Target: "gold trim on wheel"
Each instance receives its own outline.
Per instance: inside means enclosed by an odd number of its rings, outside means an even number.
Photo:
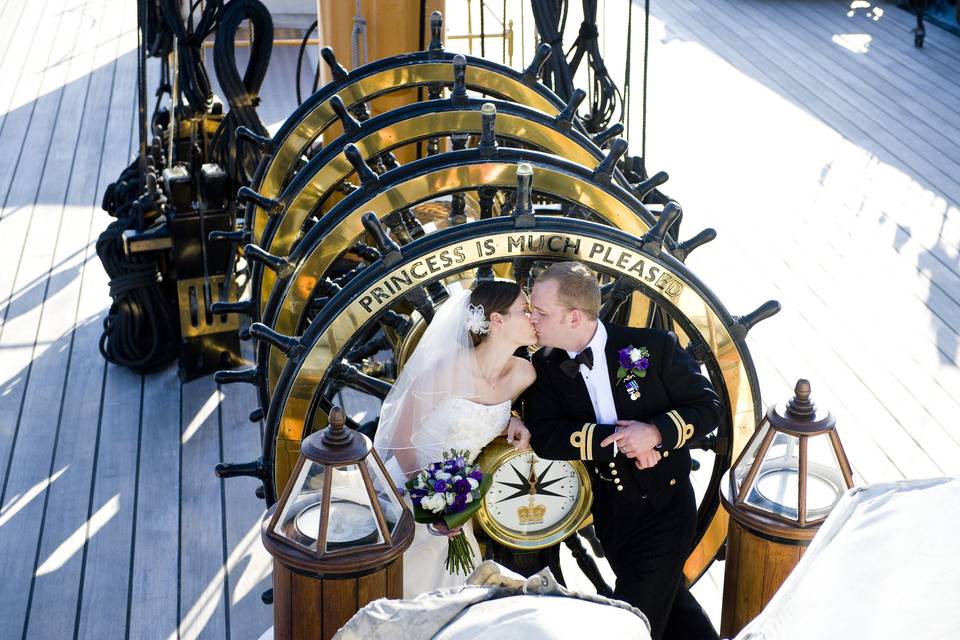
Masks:
[[[273,255],[287,256],[299,236],[304,221],[335,186],[355,171],[342,151],[320,168],[298,192],[289,196],[289,202],[280,214],[281,219],[270,243],[260,246]],[[424,114],[380,129],[355,142],[363,158],[368,159],[400,145],[432,135],[438,136],[456,132],[480,132],[482,128],[482,114],[476,109],[465,109]],[[502,112],[497,115],[497,133],[511,139],[523,140],[528,145],[590,168],[600,161],[581,141],[552,127],[511,114]],[[267,300],[276,281],[275,273],[265,269],[261,271],[260,302],[261,306]],[[261,229],[255,237],[265,240]]]
[[[294,167],[303,153],[337,118],[328,98],[301,118],[292,132],[283,139],[280,146],[269,159],[260,183],[252,186],[265,197],[275,198],[279,195]],[[340,90],[337,94],[349,106],[392,91],[433,83],[453,84],[453,65],[450,61],[406,65],[384,70],[362,78]],[[552,116],[559,114],[559,109],[540,93],[516,79],[494,70],[473,66],[468,63],[465,76],[467,88],[482,89],[485,93],[523,104]],[[268,214],[262,208],[254,206],[252,228],[252,242],[259,245]]]

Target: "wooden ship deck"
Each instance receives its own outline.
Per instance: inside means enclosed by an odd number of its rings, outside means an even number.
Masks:
[[[720,236],[688,262],[734,314],[747,312],[769,297],[781,300],[783,311],[748,337],[767,403],[785,400],[798,376],[811,379],[816,402],[833,410],[858,483],[960,474],[960,359],[960,38],[929,25],[924,49],[913,48],[911,15],[887,3],[810,0],[799,2],[677,0],[651,3],[647,167],[672,174],[664,190],[684,205],[686,234],[712,225]],[[136,147],[136,3],[117,0],[7,1],[0,6],[0,395],[0,636],[12,638],[257,638],[272,622],[259,596],[269,585],[270,563],[258,540],[261,508],[252,479],[217,480],[211,470],[219,460],[244,461],[258,457],[262,428],[246,419],[256,400],[245,385],[219,386],[209,377],[181,385],[175,366],[146,377],[106,364],[97,349],[103,318],[110,304],[107,279],[95,252],[96,238],[111,220],[99,207],[105,186],[127,165]],[[296,47],[275,49],[262,96],[261,118],[276,127],[292,109]],[[623,75],[624,1],[609,0],[602,9],[605,55],[616,79]],[[717,562],[693,591],[718,623],[722,564]],[[640,64],[634,61],[631,140],[640,141]],[[633,52],[642,52],[643,2],[634,3]],[[515,51],[514,66],[522,66],[532,50],[531,20],[525,22],[526,44]],[[448,24],[456,25],[460,2],[448,0]]]

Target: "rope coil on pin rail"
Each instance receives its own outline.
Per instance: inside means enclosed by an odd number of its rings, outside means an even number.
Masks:
[[[236,129],[241,126],[260,137],[267,138],[269,134],[256,111],[259,101],[259,91],[265,77],[271,56],[273,36],[273,22],[269,10],[260,0],[230,0],[223,10],[216,35],[214,49],[214,63],[216,74],[230,108],[211,140],[211,157],[224,168],[234,184],[231,192],[235,191],[237,187],[248,184],[256,169],[260,155],[258,148],[237,136]],[[235,50],[235,38],[243,21],[248,22],[253,38],[248,65],[242,78],[238,74]]]

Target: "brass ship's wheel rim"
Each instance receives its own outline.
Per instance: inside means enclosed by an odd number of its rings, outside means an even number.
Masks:
[[[365,160],[401,146],[430,138],[460,133],[479,134],[482,129],[481,105],[491,101],[496,107],[497,136],[546,152],[551,153],[588,167],[593,166],[603,158],[603,152],[589,138],[575,129],[558,127],[555,118],[520,104],[487,100],[469,100],[462,104],[446,100],[429,103],[419,103],[391,111],[364,122],[357,131],[342,136],[330,143],[325,150],[310,160],[288,185],[278,199],[283,208],[278,214],[267,217],[258,245],[273,255],[286,256],[300,234],[303,223],[330,194],[332,190],[355,171],[342,149],[349,143],[355,144]],[[259,318],[261,302],[267,300],[276,281],[274,274],[255,262],[251,270],[253,318]],[[626,180],[616,171],[614,177],[626,188]]]
[[[313,289],[336,259],[364,233],[360,216],[371,211],[380,219],[399,209],[439,195],[485,186],[509,189],[516,187],[516,167],[522,162],[533,163],[537,172],[536,192],[558,200],[573,203],[596,214],[614,226],[640,238],[654,223],[653,215],[635,198],[617,185],[598,181],[589,169],[548,154],[516,149],[500,149],[496,159],[487,160],[476,150],[453,152],[415,162],[386,175],[396,178],[376,192],[352,194],[323,216],[301,241],[288,260],[293,267],[289,275],[278,280],[263,311],[263,323],[285,335],[301,335]],[[285,362],[283,352],[261,342],[257,350],[258,367],[266,363],[266,377],[262,380],[261,401],[268,402]]]
[[[329,83],[309,98],[287,119],[273,139],[271,154],[262,159],[251,185],[254,190],[267,198],[275,198],[289,180],[296,164],[305,151],[337,118],[330,101],[335,94],[349,107],[395,91],[427,85],[454,86],[453,54],[444,52],[423,52],[396,56],[359,67],[340,80]],[[549,89],[509,67],[478,58],[466,56],[465,87],[497,98],[523,104],[550,115],[557,115],[564,106],[562,101]],[[267,212],[252,202],[246,209],[246,223],[254,243],[259,243],[266,223]]]
[[[736,323],[711,293],[683,265],[666,254],[655,256],[642,251],[636,238],[619,230],[594,223],[539,216],[533,228],[519,229],[512,218],[492,219],[454,227],[422,238],[404,248],[401,260],[388,267],[380,260],[354,279],[323,308],[298,343],[300,347],[284,367],[269,410],[264,445],[264,459],[269,483],[283,487],[295,462],[302,438],[323,421],[322,392],[330,372],[352,339],[412,288],[490,263],[507,262],[518,257],[545,260],[577,260],[599,272],[627,278],[640,292],[655,301],[705,353],[704,364],[727,409],[718,437],[727,438],[730,445],[716,457],[709,491],[700,507],[697,541],[684,569],[688,582],[693,582],[706,570],[726,536],[727,519],[719,508],[719,482],[730,461],[738,456],[753,430],[761,410],[755,371],[743,338],[735,339],[732,330]]]

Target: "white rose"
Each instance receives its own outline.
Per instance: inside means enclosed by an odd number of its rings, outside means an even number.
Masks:
[[[435,478],[438,480],[447,480],[451,478],[451,474],[447,473],[443,471],[439,471],[435,473]]]
[[[432,510],[432,496],[425,496],[420,499],[420,507],[427,510]]]
[[[446,501],[443,494],[434,494],[431,499],[429,510],[435,513],[441,513],[445,510],[446,506]]]
[[[468,481],[472,490],[476,490],[479,486],[479,482],[476,480],[472,478],[468,478]]]
[[[446,498],[446,503],[447,505],[451,505],[455,502],[456,494],[452,492],[449,492],[445,494]]]
[[[640,349],[634,348],[630,353],[630,357],[633,362],[637,362],[643,357],[643,353]]]
[[[465,502],[467,503],[471,503],[473,501],[473,497],[472,494],[466,494]]]

